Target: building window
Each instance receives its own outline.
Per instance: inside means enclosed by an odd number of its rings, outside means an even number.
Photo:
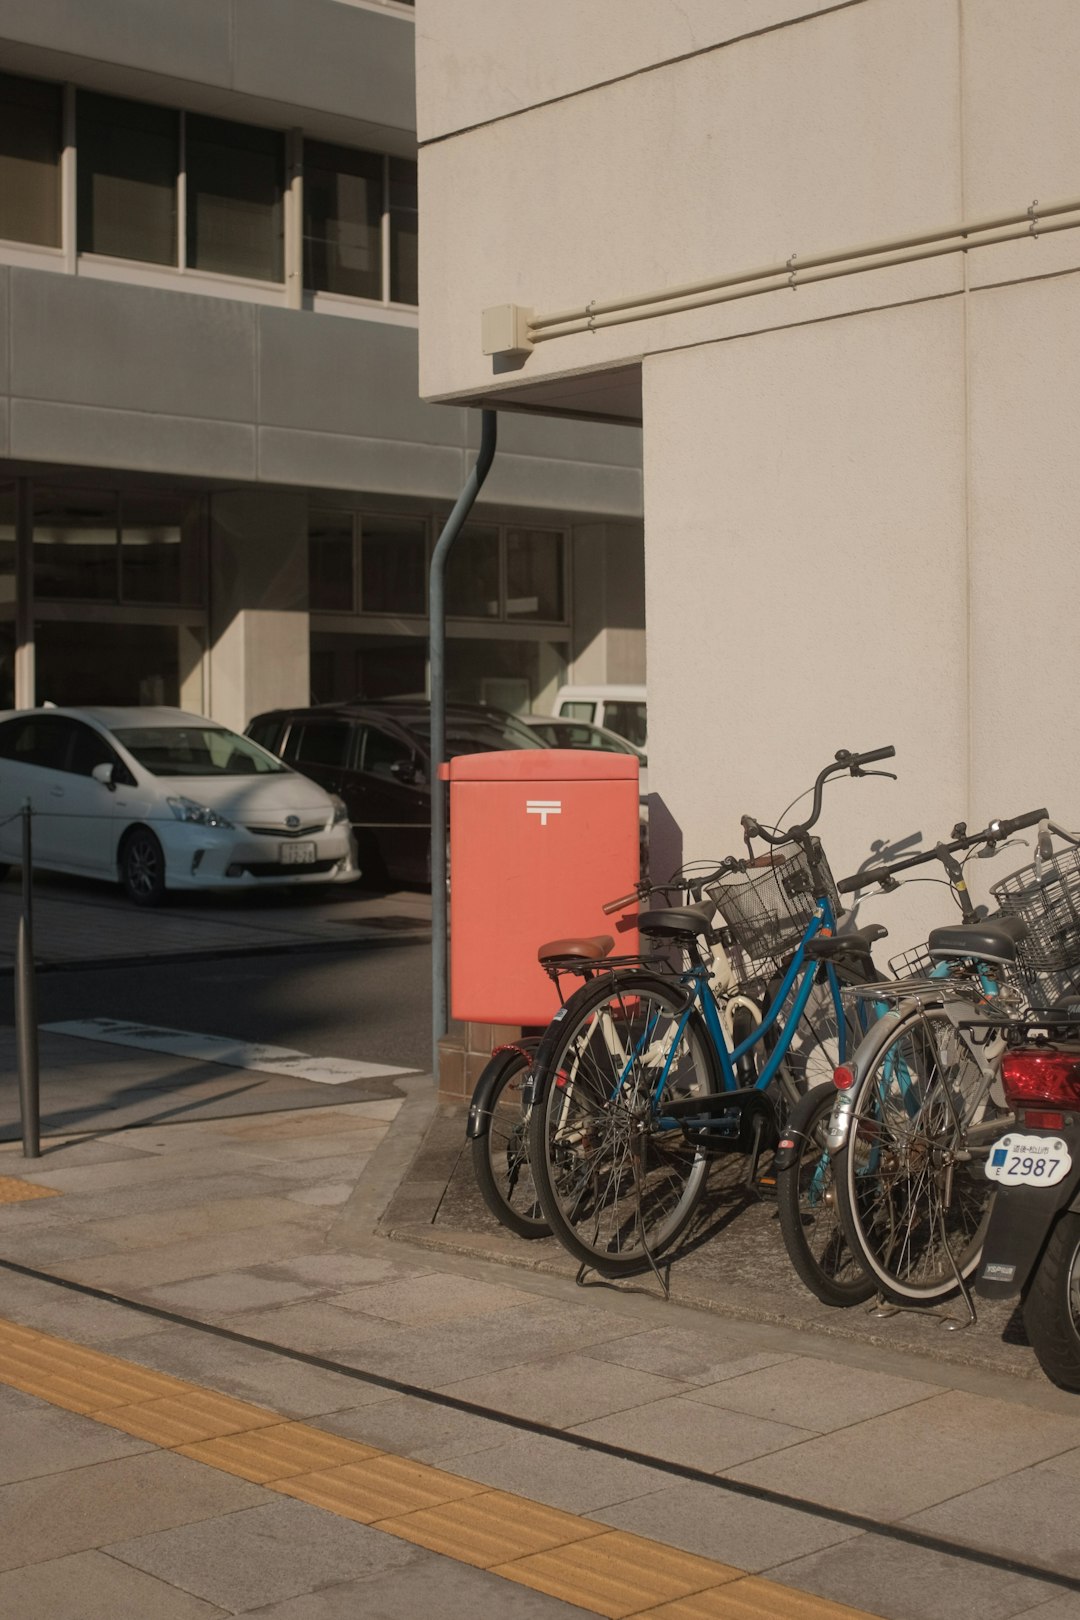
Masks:
[[[304,282],[307,290],[416,305],[417,299],[417,183],[415,162],[308,140],[304,146]]]
[[[121,501],[121,599],[127,603],[189,605],[200,604],[204,599],[201,508],[197,499],[125,493]]]
[[[555,532],[511,528],[506,533],[506,614],[508,618],[545,620],[559,622],[565,618],[564,595],[564,555],[563,536]]]
[[[186,121],[187,219],[187,264],[193,268],[265,281],[283,281],[284,271],[283,216],[284,138],[275,131],[189,114]]]
[[[198,605],[204,600],[204,556],[201,504],[194,498],[84,490],[37,488],[34,497],[34,591],[40,598],[115,603]]]
[[[307,288],[376,300],[382,298],[382,266],[383,160],[379,155],[308,141],[304,148],[304,275]]]
[[[426,612],[427,544],[427,522],[421,517],[365,516],[361,519],[361,612],[422,616]]]
[[[179,114],[164,108],[79,91],[77,99],[78,156],[78,251],[162,264],[177,264],[177,180],[180,158]]]
[[[312,610],[351,613],[355,610],[354,518],[351,512],[313,510],[309,517],[309,605]]]
[[[447,615],[469,618],[498,618],[500,614],[499,567],[499,530],[494,527],[466,525],[461,531],[450,552],[446,567],[445,597]]]
[[[34,592],[40,598],[116,602],[118,598],[118,499],[112,492],[36,489],[34,497]]]
[[[389,165],[390,301],[416,305],[418,301],[418,271],[417,267],[418,213],[417,164],[391,157]]]
[[[60,174],[62,107],[60,86],[0,73],[0,239],[56,247],[61,243],[60,199]]]

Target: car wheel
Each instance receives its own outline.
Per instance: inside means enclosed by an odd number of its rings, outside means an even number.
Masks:
[[[129,899],[139,906],[158,906],[165,900],[165,860],[160,841],[147,827],[137,827],[127,834],[120,851],[119,864],[120,881]]]

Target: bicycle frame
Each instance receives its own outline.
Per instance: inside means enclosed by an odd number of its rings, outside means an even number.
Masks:
[[[790,1049],[810,996],[819,967],[824,967],[839,1031],[840,1062],[846,1057],[846,1031],[838,977],[831,961],[822,963],[807,956],[807,947],[821,931],[832,932],[836,923],[829,900],[825,896],[816,903],[815,914],[807,926],[770,1005],[757,1028],[739,1044],[731,1047],[715,996],[710,992],[708,963],[697,963],[680,976],[680,982],[693,989],[687,1005],[675,1028],[651,1101],[655,1110],[667,1084],[670,1068],[695,1008],[700,1008],[721,1072],[724,1090],[695,1098],[694,1129],[706,1129],[728,1123],[729,1113],[713,1118],[697,1112],[741,1089],[736,1066],[741,1058],[756,1047],[779,1024],[780,1012],[792,991],[799,984],[786,1019],[779,1027],[778,1041],[751,1089],[764,1092],[774,1079]],[[611,1093],[614,1101],[625,1086],[635,1064],[647,1050],[652,1033],[653,1025],[646,1029],[624,1061]],[[682,1129],[681,1121],[662,1114],[656,1122],[662,1130]]]

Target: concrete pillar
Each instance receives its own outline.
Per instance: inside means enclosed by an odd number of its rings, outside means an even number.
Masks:
[[[644,540],[640,523],[594,523],[575,526],[572,543],[573,597],[572,669],[567,679],[577,684],[616,683],[641,683],[645,681],[645,609]]]
[[[211,571],[206,713],[224,724],[241,731],[254,714],[269,708],[305,704],[309,699],[309,633],[307,567],[307,499],[305,494],[245,489],[214,495],[211,502]]]

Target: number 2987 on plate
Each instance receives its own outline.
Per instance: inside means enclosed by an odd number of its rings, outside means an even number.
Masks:
[[[1071,1168],[1072,1160],[1065,1141],[1056,1137],[1010,1132],[998,1140],[991,1148],[985,1172],[989,1178],[1004,1185],[1051,1186],[1061,1181]]]

